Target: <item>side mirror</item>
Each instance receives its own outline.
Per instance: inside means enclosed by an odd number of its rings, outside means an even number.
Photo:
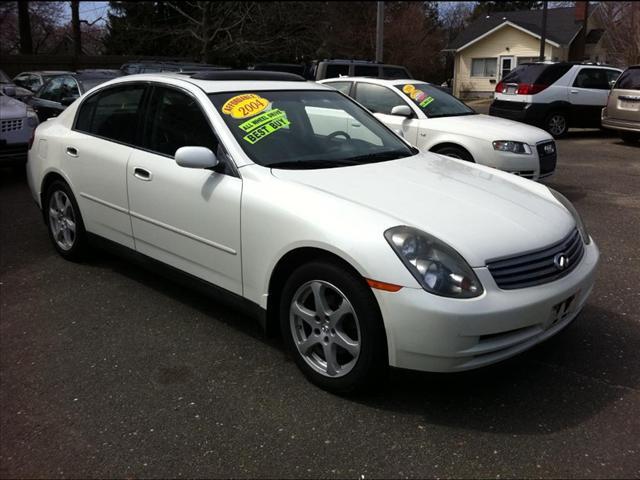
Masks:
[[[178,165],[187,168],[203,169],[216,167],[219,163],[219,161],[215,154],[208,148],[199,146],[186,146],[178,149],[175,153],[175,160]]]
[[[412,117],[412,112],[410,107],[407,105],[397,105],[392,108],[390,114],[393,115],[408,117]]]
[[[62,106],[68,106],[72,104],[77,98],[77,97],[70,96],[68,97],[63,97],[60,102]]]
[[[612,80],[610,81],[609,82],[609,89],[613,89],[613,88],[615,85],[617,80]]]
[[[1,87],[4,94],[11,97],[15,97],[16,95],[16,87],[13,85],[6,85],[2,87]]]

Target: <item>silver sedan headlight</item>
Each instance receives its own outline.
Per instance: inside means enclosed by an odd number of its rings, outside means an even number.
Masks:
[[[576,225],[584,243],[588,245],[590,242],[590,238],[585,225],[579,213],[568,199],[563,195],[555,190],[551,188],[547,187],[552,195],[571,213],[576,223]]]
[[[398,226],[387,230],[384,235],[391,246],[401,260],[424,289],[431,293],[442,296],[458,298],[473,298],[482,294],[483,288],[470,266],[454,249],[429,234],[408,226]]]
[[[519,154],[531,154],[531,149],[528,144],[522,142],[503,140],[498,140],[493,142],[493,146],[494,150]]]
[[[31,106],[27,106],[27,122],[29,126],[34,127],[38,125],[38,119],[37,114],[33,108]]]

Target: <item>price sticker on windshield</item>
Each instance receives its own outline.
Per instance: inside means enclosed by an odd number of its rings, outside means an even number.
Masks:
[[[243,94],[232,97],[222,106],[222,112],[236,119],[242,119],[252,117],[260,113],[268,107],[269,101],[253,93]]]

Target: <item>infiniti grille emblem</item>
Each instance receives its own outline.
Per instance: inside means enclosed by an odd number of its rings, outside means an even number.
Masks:
[[[556,268],[560,271],[564,270],[569,267],[568,266],[570,261],[568,256],[564,253],[559,253],[554,257],[553,261]]]

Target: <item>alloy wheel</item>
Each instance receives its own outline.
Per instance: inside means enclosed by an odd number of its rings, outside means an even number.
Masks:
[[[354,308],[349,300],[336,286],[322,280],[313,280],[302,285],[294,294],[290,307],[290,329],[298,352],[309,366],[322,375],[333,378],[344,376],[354,368],[360,355],[361,345],[360,325]]]
[[[49,207],[49,226],[54,239],[56,243],[62,250],[67,251],[71,250],[76,240],[76,223],[75,216],[72,204],[69,198],[65,192],[61,190],[57,190],[50,196]]]
[[[549,132],[554,136],[562,135],[566,129],[566,120],[564,116],[559,114],[555,114],[550,117],[548,122]]]

